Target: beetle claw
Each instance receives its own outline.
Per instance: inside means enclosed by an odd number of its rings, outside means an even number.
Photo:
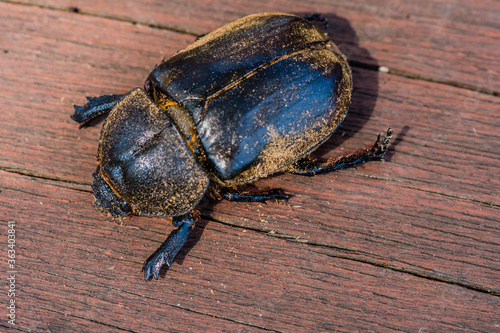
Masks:
[[[373,146],[369,152],[373,155],[369,158],[371,159],[382,159],[387,151],[387,148],[390,143],[391,138],[393,132],[391,128],[388,128],[385,135],[383,139],[381,141],[381,136],[380,132]]]
[[[325,30],[326,29],[330,26],[329,25],[327,18],[321,14],[317,13],[309,13],[303,17],[307,20],[309,21],[313,21],[322,22],[324,26]]]
[[[148,260],[144,265],[143,268],[145,280],[147,281],[152,277],[153,277],[157,280],[158,280],[160,271],[162,266],[166,263],[163,257],[159,257],[161,258],[153,258],[152,260]]]

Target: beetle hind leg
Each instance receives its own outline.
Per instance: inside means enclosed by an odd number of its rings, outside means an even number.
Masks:
[[[317,13],[309,13],[303,17],[305,19],[311,22],[314,21],[323,23],[325,29],[326,29],[330,26],[329,25],[327,18],[321,14]]]
[[[143,266],[144,275],[146,282],[153,276],[157,281],[161,269],[166,263],[170,268],[176,255],[186,242],[189,233],[195,223],[189,214],[181,216],[174,217],[172,222],[176,229],[171,232],[165,241],[146,261]]]
[[[110,95],[105,95],[97,97],[87,97],[87,104],[83,106],[74,105],[75,113],[70,117],[75,121],[81,124],[80,127],[84,126],[93,119],[99,116],[110,112],[113,108],[125,95],[116,95],[112,94]]]
[[[297,161],[289,167],[286,171],[291,173],[309,176],[335,171],[352,167],[356,167],[358,164],[373,160],[383,160],[392,135],[392,129],[388,128],[383,139],[380,134],[379,134],[373,146],[369,148],[359,150],[355,152],[339,156],[339,157],[330,159],[324,163],[320,163],[309,157]]]
[[[269,200],[286,200],[290,197],[278,189],[271,189],[273,190],[255,191],[256,192],[248,191],[241,192],[225,190],[222,194],[223,198],[229,201],[244,202],[265,202]]]

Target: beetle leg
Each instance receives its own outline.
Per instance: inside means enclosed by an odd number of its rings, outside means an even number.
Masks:
[[[83,106],[74,105],[75,113],[70,117],[75,121],[81,124],[80,128],[85,126],[88,122],[95,118],[99,116],[110,112],[113,108],[125,95],[105,95],[97,97],[87,97],[87,104]]]
[[[305,19],[311,22],[312,21],[322,22],[324,24],[324,28],[327,29],[329,26],[328,19],[321,14],[317,13],[309,13],[303,17]]]
[[[186,241],[190,230],[194,227],[194,222],[190,215],[186,215],[174,217],[172,222],[176,229],[171,232],[166,240],[146,261],[143,266],[145,280],[147,281],[152,277],[158,279],[160,270],[164,264],[171,266],[175,257]]]
[[[226,191],[222,194],[224,198],[229,201],[244,202],[265,202],[268,200],[278,200],[282,199],[285,200],[289,198],[289,195],[283,194],[281,190],[275,189],[271,190],[258,192],[254,193],[248,192],[236,192]]]
[[[335,171],[347,168],[354,167],[358,164],[373,160],[382,160],[387,150],[392,134],[392,129],[390,127],[382,140],[380,134],[379,134],[373,146],[370,148],[359,150],[353,153],[346,154],[339,157],[330,159],[324,163],[318,163],[313,159],[307,158],[299,160],[289,167],[286,171],[292,173],[308,176]]]
[[[198,35],[195,40],[196,41],[197,41],[207,35],[209,33],[205,33],[205,34]]]

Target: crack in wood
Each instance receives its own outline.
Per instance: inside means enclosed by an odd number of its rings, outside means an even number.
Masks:
[[[0,171],[8,172],[37,179],[53,181],[55,186],[59,186],[65,188],[90,193],[93,191],[90,188],[91,182],[83,182],[57,176],[54,176],[40,173],[35,171],[2,165],[0,165]],[[89,188],[80,188],[65,186],[59,183],[68,184],[79,185],[84,186]]]
[[[31,3],[20,1],[16,1],[4,0],[0,2],[8,3],[30,7],[36,7],[42,9],[57,11],[71,12],[76,14],[89,16],[113,20],[122,22],[126,22],[135,25],[140,25],[161,30],[165,30],[189,35],[196,37],[203,35],[203,33],[183,28],[159,24],[151,23],[146,21],[132,20],[125,16],[112,15],[99,12],[89,11],[73,6],[60,6],[47,4]]]
[[[77,318],[85,320],[105,326],[112,328],[121,330],[127,332],[137,333],[141,333],[141,331],[134,330],[119,326],[108,323],[103,322],[90,317],[83,316],[74,314],[67,312],[60,311],[53,309],[48,308],[43,306],[40,306],[37,308],[51,312],[57,313],[65,316]]]
[[[430,273],[381,262],[371,259],[356,257],[346,253],[362,255],[374,255],[365,252],[316,241],[303,238],[300,236],[280,232],[273,229],[257,227],[238,223],[227,219],[215,217],[210,215],[202,214],[203,219],[253,231],[264,233],[269,236],[277,238],[281,238],[287,241],[331,249],[347,254],[324,254],[333,257],[356,261],[401,272],[432,280],[457,285],[469,289],[490,294],[496,296],[500,296],[500,289],[480,285],[462,281],[446,275],[438,273]],[[58,182],[70,183],[91,186],[89,184],[55,176],[44,175],[39,173],[12,167],[4,166],[0,166],[0,170],[26,176]],[[421,189],[413,186],[400,184],[399,181],[387,178],[359,173],[361,175],[368,178],[373,178],[386,181],[396,182],[400,186],[416,190],[445,196],[457,199],[467,200],[488,205],[495,207],[499,207],[500,205],[462,196],[444,193],[426,189]],[[85,191],[81,189],[69,188],[70,189]],[[90,190],[85,192],[92,192]],[[258,327],[264,329],[266,328]]]
[[[487,95],[495,96],[500,98],[500,92],[490,89],[481,87],[477,87],[473,85],[468,84],[450,80],[445,80],[434,78],[430,76],[423,75],[397,69],[389,69],[388,73],[391,74],[411,79],[441,84],[458,88],[468,90]]]
[[[472,91],[483,94],[488,95],[500,97],[500,92],[495,90],[489,89],[455,81],[438,79],[430,76],[415,73],[403,70],[396,69],[383,66],[376,65],[353,60],[348,63],[353,67],[362,68],[368,70],[381,72],[391,74],[393,75],[411,79],[441,84],[454,87]]]
[[[376,261],[372,259],[356,257],[347,255],[340,255],[320,252],[328,256],[336,258],[351,260],[367,264],[400,272],[435,281],[447,283],[460,286],[469,289],[489,294],[496,296],[500,296],[500,289],[490,287],[472,283],[463,281],[445,274],[436,272],[430,273],[386,263]],[[329,245],[325,246],[324,244],[313,241],[303,242],[300,243],[303,243],[314,246],[332,248],[336,248]],[[285,239],[288,241],[295,242],[291,239]],[[356,252],[358,251],[350,250]]]
[[[281,233],[271,229],[251,226],[235,222],[227,219],[205,215],[201,215],[202,218],[212,221],[232,226],[264,233],[269,236],[283,239],[286,241],[304,244],[316,247],[331,249],[342,252],[355,254],[354,255],[344,254],[337,254],[318,252],[327,256],[342,259],[350,260],[392,270],[431,280],[460,286],[469,289],[489,294],[496,296],[500,296],[500,289],[490,287],[463,281],[451,276],[442,273],[436,272],[431,273],[395,265],[378,261],[368,258],[362,258],[360,254],[373,255],[365,252],[316,241],[289,234]]]
[[[473,197],[458,195],[434,190],[421,188],[415,186],[409,185],[404,185],[402,181],[394,179],[378,176],[363,173],[359,172],[354,172],[357,174],[364,177],[379,180],[396,183],[398,186],[409,189],[415,190],[432,194],[440,195],[446,197],[457,199],[474,202],[486,205],[493,207],[500,207],[500,204],[495,203],[483,200],[473,198]]]
[[[325,253],[325,255],[332,257],[351,260],[364,263],[396,271],[405,273],[419,277],[424,278],[431,280],[460,286],[468,289],[485,293],[490,294],[496,296],[500,296],[500,289],[484,286],[468,282],[461,281],[453,277],[440,273],[429,273],[408,268],[406,268],[386,263],[376,262],[378,261],[373,260],[348,256],[331,254]]]
[[[15,326],[9,325],[8,326],[2,323],[0,323],[0,329],[1,327],[8,328],[10,333],[11,332],[14,330],[21,332],[33,332],[28,328],[24,328],[18,327],[18,325]]]

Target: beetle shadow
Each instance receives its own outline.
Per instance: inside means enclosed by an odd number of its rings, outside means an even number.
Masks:
[[[315,156],[322,156],[341,145],[350,138],[357,132],[363,128],[370,118],[374,110],[378,96],[379,85],[378,62],[370,54],[368,50],[360,46],[359,37],[350,24],[349,21],[335,14],[327,13],[320,13],[326,19],[328,26],[326,27],[324,21],[311,21],[318,29],[327,33],[329,37],[340,49],[347,58],[352,70],[353,81],[352,102],[347,116],[337,131],[323,144],[315,151]],[[311,16],[311,13],[298,12],[294,14],[300,17]]]
[[[400,130],[399,129],[397,136],[391,140],[390,148],[387,152],[384,158],[385,161],[390,162],[395,151],[397,146],[402,142],[403,142],[407,134],[410,129],[410,126],[406,125]]]

